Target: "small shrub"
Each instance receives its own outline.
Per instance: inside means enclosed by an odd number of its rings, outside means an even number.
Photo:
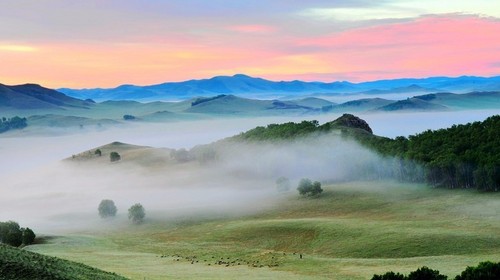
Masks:
[[[115,152],[111,152],[110,155],[110,160],[111,162],[115,162],[121,160],[121,157],[119,153]]]

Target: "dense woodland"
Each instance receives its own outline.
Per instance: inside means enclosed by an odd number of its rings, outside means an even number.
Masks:
[[[474,188],[485,191],[500,191],[500,115],[492,116],[482,122],[476,122],[433,131],[429,130],[409,137],[397,137],[393,139],[373,135],[368,125],[362,120],[352,115],[346,114],[336,120],[321,125],[316,121],[304,121],[299,123],[272,124],[265,127],[258,127],[234,137],[234,139],[248,141],[275,141],[292,139],[303,136],[335,130],[340,130],[343,137],[357,140],[362,144],[374,150],[385,158],[384,166],[374,167],[372,171],[377,173],[379,177],[389,175],[405,181],[418,182],[425,182],[437,187],[458,188]]]
[[[12,129],[21,129],[26,127],[27,125],[27,119],[16,116],[15,117],[9,118],[0,118],[0,133],[2,133]]]
[[[482,122],[476,122],[463,125],[455,125],[449,128],[432,131],[428,130],[422,133],[411,136],[409,138],[401,137],[394,139],[375,137],[357,137],[363,143],[371,147],[385,156],[394,156],[398,162],[398,178],[414,181],[424,181],[435,186],[451,188],[474,188],[486,191],[500,191],[500,115],[490,117]],[[416,167],[415,163],[419,164],[422,168]]]

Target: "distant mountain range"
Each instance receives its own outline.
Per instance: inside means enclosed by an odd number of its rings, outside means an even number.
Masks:
[[[299,97],[292,99],[262,99],[250,98],[228,94],[222,94],[205,97],[187,98],[181,101],[173,102],[141,102],[129,100],[113,100],[97,102],[70,97],[60,92],[33,84],[10,86],[0,84],[0,117],[11,117],[17,115],[28,118],[28,125],[62,127],[95,126],[99,128],[103,125],[112,125],[121,123],[125,121],[142,121],[157,122],[200,119],[209,116],[230,116],[234,115],[245,116],[299,115],[308,114],[374,112],[427,111],[463,110],[476,109],[500,109],[500,91],[473,92],[460,94],[445,92],[416,95],[410,98],[403,98],[396,100],[391,100],[378,97],[357,99],[341,103],[336,103],[317,97]],[[125,114],[133,117],[125,119]]]
[[[398,100],[391,100],[378,97],[357,99],[339,104],[318,97],[301,97],[294,99],[264,99],[248,98],[231,94],[222,94],[206,97],[187,98],[178,102],[151,102],[141,103],[137,101],[125,100],[111,100],[97,103],[90,99],[83,100],[68,96],[60,92],[34,84],[28,84],[13,86],[0,85],[0,108],[23,110],[43,110],[47,111],[60,110],[72,111],[72,109],[88,111],[90,109],[95,109],[99,111],[116,110],[122,109],[143,115],[147,113],[165,115],[172,113],[230,114],[237,114],[262,111],[267,113],[288,111],[301,112],[351,112],[374,111],[429,110],[500,108],[500,91],[480,92],[473,92],[461,94],[445,92],[425,94]]]
[[[488,77],[463,76],[454,78],[446,77],[435,77],[419,79],[407,78],[403,79],[383,80],[359,83],[353,83],[344,81],[327,83],[323,82],[285,81],[274,81],[239,74],[232,76],[217,76],[209,79],[191,80],[180,82],[170,82],[147,86],[124,85],[114,88],[76,89],[62,88],[58,90],[72,97],[83,99],[92,99],[97,101],[112,100],[135,100],[139,101],[176,100],[204,96],[211,96],[223,94],[230,95],[235,95],[252,98],[270,99],[277,98],[293,98],[299,96],[318,94],[325,95],[344,95],[355,94],[378,95],[396,93],[420,94],[438,92],[447,92],[462,93],[476,91],[495,91],[500,90],[500,76]]]

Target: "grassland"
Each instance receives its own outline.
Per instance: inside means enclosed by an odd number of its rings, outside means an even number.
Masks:
[[[134,279],[190,279],[194,278],[211,279],[229,278],[254,279],[369,279],[374,274],[391,270],[407,273],[421,266],[428,266],[450,276],[455,276],[467,266],[488,260],[500,261],[500,195],[496,193],[479,193],[475,191],[431,189],[425,185],[405,184],[390,181],[341,183],[324,186],[325,191],[320,198],[301,198],[293,191],[271,210],[238,218],[207,218],[187,217],[183,219],[169,220],[150,219],[143,225],[124,228],[82,232],[53,238],[45,244],[29,246],[29,250],[80,262]]]
[[[0,280],[6,280],[15,279],[19,280],[46,279],[70,280],[83,279],[124,280],[127,279],[115,274],[102,271],[82,264],[47,256],[12,247],[6,245],[0,244]]]

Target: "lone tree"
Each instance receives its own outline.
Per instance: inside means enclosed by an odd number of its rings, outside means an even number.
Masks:
[[[102,151],[100,149],[96,149],[94,153],[96,155],[100,157],[102,155]]]
[[[119,161],[121,158],[120,154],[116,152],[111,152],[110,155],[110,161],[112,162]]]
[[[308,178],[304,178],[300,180],[297,190],[298,190],[300,195],[304,195],[312,196],[319,195],[323,190],[321,187],[321,183],[317,181],[313,182],[309,179]]]
[[[116,215],[117,209],[113,201],[108,199],[105,199],[101,201],[98,208],[100,218],[114,217]]]
[[[144,219],[145,215],[145,210],[143,206],[139,203],[136,203],[128,209],[128,216],[130,220],[132,220],[133,223],[138,224],[142,223]]]
[[[276,181],[276,187],[279,192],[286,192],[290,190],[290,188],[291,184],[289,179],[285,177],[279,177]]]

